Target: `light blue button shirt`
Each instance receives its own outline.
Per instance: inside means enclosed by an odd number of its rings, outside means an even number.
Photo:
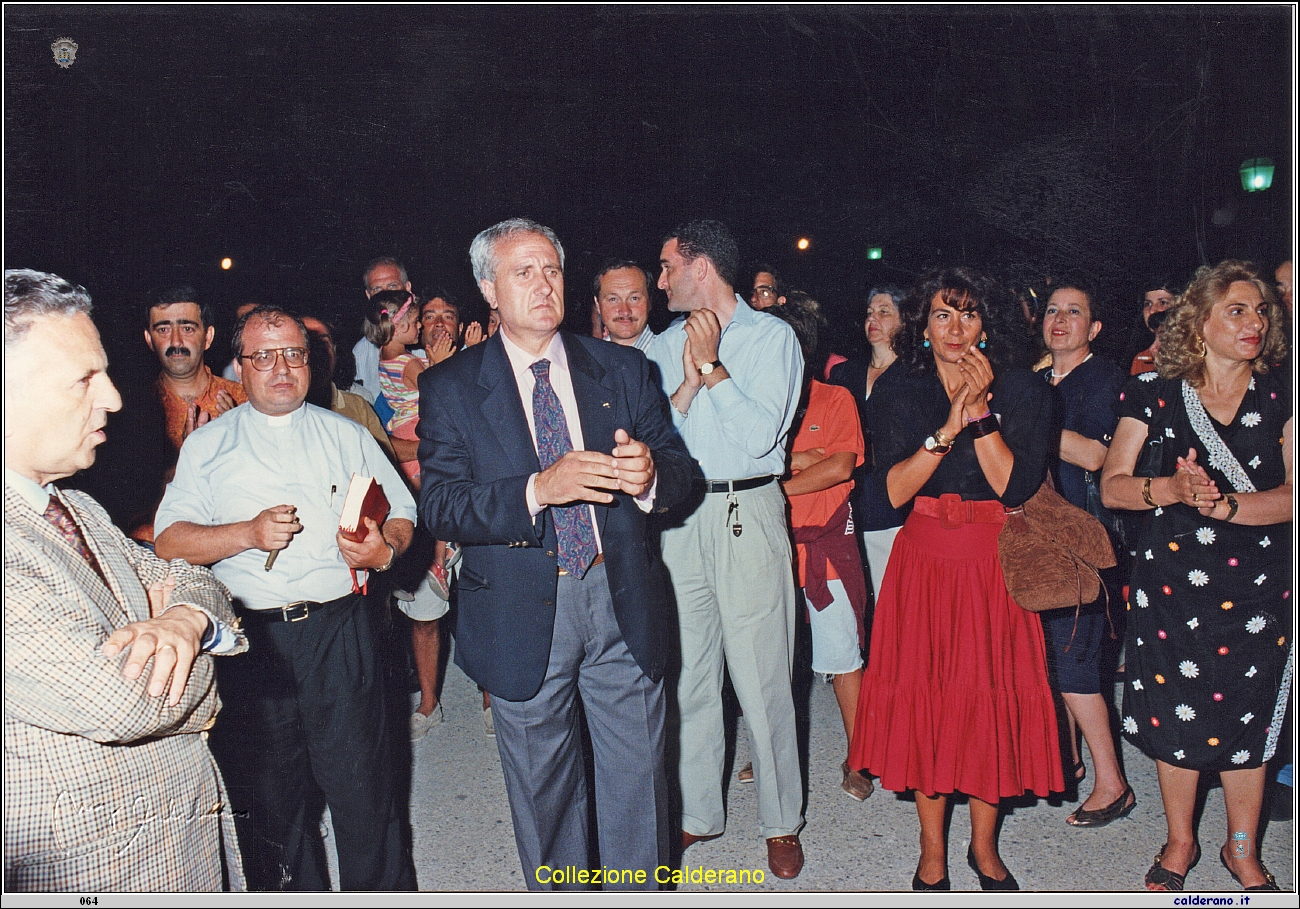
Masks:
[[[416,505],[406,485],[369,433],[361,426],[333,412],[305,404],[286,416],[267,416],[246,403],[193,432],[182,446],[173,483],[169,484],[155,519],[156,534],[179,521],[215,526],[250,520],[264,509],[284,504],[296,506],[303,529],[279,555],[271,572],[264,570],[267,553],[250,549],[215,564],[212,570],[244,608],[267,609],[302,600],[328,602],[352,591],[352,576],[338,549],[335,537],[346,492],[353,474],[376,477],[392,506],[389,517],[416,521]]]
[[[736,311],[720,335],[719,358],[730,376],[711,389],[702,387],[684,416],[672,407],[673,423],[709,480],[731,480],[763,475],[781,475],[785,472],[786,442],[800,395],[804,361],[794,330],[783,321],[755,311],[738,294]],[[654,339],[646,355],[659,367],[665,393],[671,397],[683,381],[682,353],[687,339],[683,322],[676,322]]]

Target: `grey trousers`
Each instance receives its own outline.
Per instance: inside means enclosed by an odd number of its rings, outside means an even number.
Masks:
[[[584,889],[565,869],[589,869],[587,783],[582,752],[578,697],[581,701],[594,751],[596,808],[600,868],[646,873],[640,886],[626,875],[602,889],[656,889],[654,868],[668,862],[669,799],[663,761],[665,703],[662,683],[649,680],[629,651],[615,618],[604,564],[593,567],[581,581],[569,575],[560,576],[555,621],[547,674],[539,692],[528,701],[512,702],[493,696],[492,711],[521,864],[529,890]]]
[[[775,482],[756,489],[735,493],[742,533],[736,537],[728,520],[729,494],[711,493],[682,526],[665,530],[662,539],[663,558],[670,572],[678,606],[682,669],[678,686],[681,732],[679,777],[683,803],[682,829],[699,836],[722,833],[726,822],[722,793],[724,746],[722,691],[724,660],[751,734],[760,828],[765,838],[796,833],[802,825],[802,787],[791,684],[795,631],[795,592],[784,496]]]

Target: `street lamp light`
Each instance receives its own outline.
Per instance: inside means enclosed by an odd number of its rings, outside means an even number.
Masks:
[[[1247,192],[1258,192],[1266,190],[1271,186],[1274,172],[1274,162],[1269,157],[1250,158],[1243,162],[1239,170],[1243,190]]]

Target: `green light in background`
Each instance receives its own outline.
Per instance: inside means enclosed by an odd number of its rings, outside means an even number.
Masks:
[[[1251,158],[1243,162],[1239,170],[1243,190],[1247,192],[1256,192],[1267,190],[1271,185],[1274,172],[1274,162],[1269,158]]]

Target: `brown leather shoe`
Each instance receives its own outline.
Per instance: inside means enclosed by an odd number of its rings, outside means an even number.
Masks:
[[[696,835],[684,830],[681,831],[682,851],[684,852],[695,843],[709,841],[719,838],[722,834]]]
[[[804,866],[804,854],[797,834],[767,838],[767,843],[769,867],[773,874],[782,879],[792,879],[798,876]]]

